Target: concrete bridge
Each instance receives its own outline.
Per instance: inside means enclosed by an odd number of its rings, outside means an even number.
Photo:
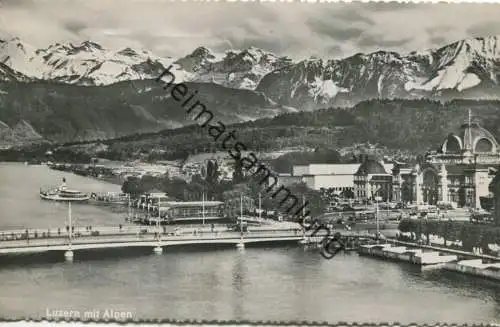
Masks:
[[[231,230],[225,225],[198,225],[185,227],[167,226],[127,226],[115,227],[111,226],[89,227],[74,227],[70,233],[69,228],[35,229],[0,231],[0,254],[6,255],[10,254],[55,251],[64,251],[66,259],[71,260],[75,251],[82,250],[136,247],[151,247],[155,253],[159,254],[163,252],[164,247],[180,245],[211,244],[232,244],[241,248],[246,244],[270,242],[274,243],[296,241],[304,244],[320,243],[324,236],[318,235],[311,237],[295,224],[277,224],[253,227],[242,233],[238,231]],[[365,232],[340,231],[343,236],[349,238],[373,238],[373,234]]]
[[[253,243],[295,241],[304,240],[304,233],[299,229],[283,229],[264,227],[242,233],[238,231],[231,231],[227,227],[217,226],[213,229],[209,226],[197,228],[173,228],[125,226],[127,227],[109,227],[75,228],[71,233],[65,229],[0,231],[0,254],[9,254],[54,251],[65,251],[65,259],[72,260],[74,253],[72,251],[113,248],[138,247],[151,247],[155,253],[160,254],[166,246],[196,244],[233,244],[239,247],[243,247],[247,244]]]

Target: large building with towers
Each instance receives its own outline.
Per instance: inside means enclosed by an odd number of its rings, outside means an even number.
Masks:
[[[493,179],[500,164],[499,144],[491,133],[472,120],[470,111],[468,121],[447,135],[437,150],[420,157],[417,164],[411,165],[396,162],[386,163],[368,159],[359,164],[349,165],[332,164],[326,165],[309,165],[295,166],[292,175],[284,179],[288,179],[295,182],[300,181],[304,182],[311,188],[315,189],[328,188],[338,190],[350,189],[354,194],[355,198],[362,200],[370,200],[380,197],[384,201],[389,201],[422,204],[452,203],[459,207],[481,208],[481,199],[490,196],[488,185]]]

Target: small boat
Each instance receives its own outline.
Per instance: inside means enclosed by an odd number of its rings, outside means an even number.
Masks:
[[[40,189],[40,197],[45,200],[59,201],[63,201],[82,202],[87,201],[91,198],[89,195],[77,190],[68,189],[65,183],[65,179],[63,177],[63,184],[57,188],[53,188],[46,190]]]

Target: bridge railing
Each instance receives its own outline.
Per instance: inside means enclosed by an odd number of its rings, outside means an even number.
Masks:
[[[169,226],[134,226],[126,225],[121,227],[117,226],[104,226],[92,227],[77,226],[72,229],[72,236],[75,238],[85,236],[121,235],[129,234],[146,233],[150,234],[152,233],[173,234],[224,232],[231,231],[226,225],[218,225],[213,228],[209,225],[199,226],[201,225],[194,225],[189,227]],[[53,228],[49,229],[30,229],[22,230],[0,231],[0,241],[20,240],[27,239],[54,238],[65,238],[69,237],[69,229],[65,228]],[[293,231],[301,230],[298,228],[288,228],[285,226],[281,227],[267,226],[252,226],[248,228],[250,233],[258,231],[262,232],[267,231],[275,232],[284,230]]]
[[[115,240],[128,239],[142,240],[153,237],[165,239],[176,236],[185,237],[222,238],[225,237],[241,237],[241,232],[228,229],[227,226],[219,227],[212,230],[210,226],[203,227],[181,228],[173,226],[163,226],[159,228],[155,226],[123,226],[122,228],[111,226],[102,226],[89,229],[82,227],[78,227],[73,230],[72,237],[73,242],[78,242],[81,240],[94,240],[100,242],[107,238]],[[51,242],[55,243],[68,242],[69,236],[68,230],[54,229],[49,230],[36,230],[5,232],[0,232],[0,246],[4,246],[6,243],[19,244],[35,243],[45,244],[44,241],[36,241],[48,239],[47,244]],[[327,232],[321,231],[317,235],[310,237],[313,231],[305,232],[298,228],[283,228],[279,229],[266,226],[257,227],[253,226],[243,233],[245,238],[292,236],[304,236],[308,238],[312,241],[322,239]],[[369,231],[358,231],[334,230],[331,235],[338,231],[344,236],[361,237],[372,237],[374,234]]]
[[[160,238],[166,240],[172,240],[192,238],[203,239],[234,238],[241,238],[241,232],[228,229],[194,229],[187,229],[171,228],[167,229],[159,228],[147,228],[130,226],[134,228],[102,227],[90,230],[83,230],[77,227],[72,234],[72,243],[97,243],[110,242],[133,241],[154,240]],[[66,244],[69,242],[69,232],[66,230],[58,232],[47,232],[39,234],[38,231],[32,231],[22,232],[0,233],[0,247],[30,246],[44,246]],[[242,233],[244,238],[254,238],[302,236],[302,231],[298,229],[282,229],[254,228]]]
[[[38,239],[28,239],[18,240],[4,241],[0,242],[0,248],[11,248],[32,247],[39,247],[50,246],[63,245],[68,243],[67,239],[63,238],[42,238]]]

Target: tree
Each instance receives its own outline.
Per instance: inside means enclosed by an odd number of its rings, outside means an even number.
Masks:
[[[206,171],[205,180],[207,188],[206,190],[207,196],[208,198],[212,198],[214,194],[214,191],[218,182],[219,176],[220,175],[219,168],[217,161],[213,160],[208,160],[206,167]]]
[[[242,169],[243,167],[241,160],[234,160],[234,170],[232,178],[234,183],[237,184],[242,182],[244,177]]]
[[[303,197],[308,204],[305,210],[310,212],[311,217],[316,217],[325,213],[327,205],[326,201],[322,197],[320,192],[309,188],[306,183],[297,183],[289,186],[288,189],[299,201],[295,208],[299,208],[302,204]],[[294,211],[289,213],[295,213],[295,209],[291,209]],[[283,206],[283,209],[286,209],[286,206]],[[297,213],[298,215],[302,215],[302,213]]]
[[[208,183],[203,179],[201,175],[194,175],[191,180],[186,186],[185,191],[185,199],[189,201],[198,201],[202,199],[204,192],[206,197],[205,199],[209,199],[212,198],[208,195],[208,191],[214,191],[212,190],[207,190],[208,186],[207,185]]]
[[[222,195],[222,198],[225,204],[224,209],[225,216],[231,218],[235,218],[240,215],[241,203],[244,210],[249,211],[253,211],[255,208],[255,202],[251,195],[252,191],[246,183],[244,184],[237,184],[230,190],[225,191]]]
[[[492,243],[493,237],[493,233],[490,231],[484,231],[484,229],[480,240],[480,244],[483,254],[487,254],[486,255],[490,254],[491,250],[489,248],[489,244]]]
[[[171,179],[167,177],[168,178],[164,178],[161,182],[160,189],[164,192],[169,196],[181,201],[186,200],[185,196],[185,192],[184,192],[187,188],[188,183],[184,180],[179,178],[173,178]]]
[[[402,219],[399,223],[398,228],[401,232],[406,233],[415,231],[414,230],[414,225],[413,225],[411,220],[409,219]]]
[[[411,202],[412,200],[413,195],[411,194],[413,193],[411,187],[410,183],[406,181],[402,182],[401,193],[402,202],[404,203]]]
[[[128,177],[122,185],[121,189],[123,193],[127,193],[131,195],[131,197],[137,197],[143,194],[151,192],[152,189],[161,188],[161,179],[152,176],[146,175],[141,178],[135,177]]]
[[[345,198],[348,199],[354,199],[355,197],[355,196],[354,192],[350,189],[347,189],[343,191],[341,195]]]
[[[497,226],[500,225],[500,169],[496,174],[489,186],[489,191],[494,194],[493,206],[495,209],[494,213],[495,215],[495,223]]]
[[[464,187],[461,187],[458,191],[458,199],[459,197],[458,205],[461,207],[465,206],[466,202],[466,192]]]
[[[137,197],[147,192],[147,187],[142,179],[135,177],[128,177],[123,184],[121,189],[123,193],[128,193],[132,197]]]

